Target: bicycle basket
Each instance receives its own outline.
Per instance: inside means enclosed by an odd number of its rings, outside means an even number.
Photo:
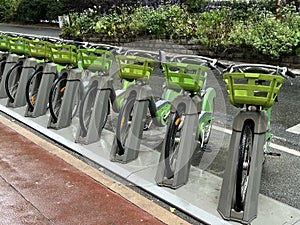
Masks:
[[[39,59],[51,59],[51,54],[48,52],[50,51],[48,47],[48,42],[39,40],[29,40],[28,44],[29,48],[29,52],[30,56]]]
[[[10,37],[6,35],[2,34],[0,34],[0,51],[9,51],[10,47],[9,43],[9,39]]]
[[[49,46],[51,54],[52,61],[57,64],[62,65],[68,65],[77,66],[77,47],[73,45],[61,44],[49,44]]]
[[[225,73],[224,77],[228,94],[231,104],[237,107],[241,108],[245,105],[254,105],[261,106],[265,109],[270,108],[273,104],[276,97],[282,85],[284,78],[280,76],[266,74],[250,73]]]
[[[20,55],[29,55],[28,39],[24,38],[13,37],[9,38],[10,47],[9,51],[12,53],[14,53]]]
[[[155,65],[155,61],[151,59],[137,56],[125,55],[117,55],[116,58],[119,69],[119,75],[121,79],[129,80],[142,79],[148,79],[151,75],[154,69]]]
[[[201,90],[207,76],[206,72],[210,69],[208,68],[200,65],[183,63],[175,62],[165,62],[162,64],[164,71],[164,75],[166,79],[166,84],[167,88],[174,89],[183,89],[187,91],[198,92]]]
[[[114,58],[112,53],[106,50],[100,49],[96,49],[88,48],[86,49],[82,49],[78,50],[78,60],[80,60],[82,64],[82,68],[86,70],[95,71],[101,71],[105,73],[106,74],[108,74],[110,69],[113,62],[113,58]]]

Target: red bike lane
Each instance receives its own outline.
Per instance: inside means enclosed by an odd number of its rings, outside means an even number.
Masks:
[[[169,222],[164,222],[147,212],[142,208],[134,204],[120,195],[50,152],[45,150],[46,146],[42,147],[0,122],[0,198],[1,224],[96,224],[111,225],[128,224],[132,225],[137,224],[165,224]],[[176,224],[184,224],[180,218],[173,218]],[[172,213],[169,217],[175,217]]]

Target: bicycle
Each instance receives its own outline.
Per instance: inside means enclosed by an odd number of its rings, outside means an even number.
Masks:
[[[32,117],[36,117],[44,115],[48,109],[48,94],[50,90],[50,86],[58,75],[58,72],[63,68],[52,62],[52,57],[49,46],[55,43],[60,43],[61,40],[54,38],[50,38],[46,37],[44,38],[38,38],[30,42],[29,45],[30,53],[38,62],[33,73],[29,77],[26,82],[25,91],[26,108],[25,112],[25,116]]]
[[[87,52],[83,51],[80,52],[82,60],[82,62],[88,62],[83,66],[90,72],[98,74],[92,77],[89,83],[88,89],[84,96],[81,104],[79,108],[79,128],[77,131],[75,142],[79,143],[88,144],[95,142],[99,140],[103,129],[107,122],[108,116],[110,113],[111,107],[117,114],[124,100],[124,94],[126,89],[132,82],[124,80],[122,82],[122,89],[116,91],[113,85],[113,80],[115,79],[114,74],[110,74],[110,70],[115,61],[113,52],[119,52],[122,50],[113,46],[109,46],[109,49],[101,49],[106,46],[97,45],[95,49],[92,49]],[[94,61],[91,63],[91,56]]]
[[[149,129],[152,123],[159,127],[163,127],[167,123],[169,111],[171,107],[170,101],[173,99],[155,99],[152,94],[152,89],[149,84],[149,79],[155,69],[161,73],[160,63],[162,57],[161,52],[156,53],[152,52],[131,50],[127,52],[126,55],[117,55],[116,58],[119,69],[119,75],[121,78],[135,83],[126,88],[125,98],[118,116],[115,135],[110,156],[111,160],[123,163],[130,162],[138,157],[143,131]],[[169,94],[168,97],[174,97],[178,94],[174,89],[173,94]]]
[[[17,63],[13,66],[11,68],[8,72],[5,77],[5,88],[6,94],[8,98],[7,105],[9,107],[17,107],[24,106],[26,103],[25,94],[24,96],[26,84],[29,76],[34,72],[36,65],[46,56],[41,57],[41,52],[34,52],[31,46],[35,43],[40,42],[36,38],[28,36],[24,37],[10,38],[10,52],[18,55],[19,57]],[[37,50],[36,47],[34,50]]]
[[[170,117],[165,137],[157,171],[155,178],[157,185],[170,187],[175,189],[185,184],[188,180],[192,156],[197,146],[200,145],[201,150],[204,150],[209,140],[211,132],[213,120],[213,116],[214,100],[216,96],[215,90],[210,87],[206,88],[207,75],[214,70],[220,70],[216,67],[222,65],[216,60],[201,56],[183,55],[174,57],[168,62],[162,62],[167,88],[172,89],[178,89],[183,91],[172,102],[172,107],[170,111]]]
[[[234,118],[229,148],[229,153],[224,174],[221,192],[218,206],[218,210],[222,217],[226,219],[238,221],[244,223],[250,223],[257,215],[257,206],[261,175],[262,167],[264,160],[264,155],[275,155],[270,152],[270,141],[271,137],[270,124],[270,116],[271,108],[278,95],[280,89],[285,79],[291,77],[295,77],[295,75],[285,67],[281,67],[261,64],[242,64],[240,65],[235,65],[230,68],[229,72],[224,74],[224,78],[230,102],[234,106],[241,109]]]
[[[68,126],[71,124],[72,120],[77,113],[83,94],[84,89],[83,84],[81,80],[82,74],[82,70],[79,69],[78,64],[78,49],[85,49],[88,43],[76,42],[65,42],[63,43],[50,45],[50,50],[52,57],[54,63],[63,67],[63,69],[59,72],[57,77],[51,86],[49,94],[49,107],[50,117],[48,123],[48,128],[60,129]]]

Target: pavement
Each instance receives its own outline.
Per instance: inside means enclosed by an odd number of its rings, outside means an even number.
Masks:
[[[0,224],[88,224],[119,225],[128,224],[132,225],[137,224],[189,224],[170,212],[135,192],[126,186],[118,182],[57,147],[4,117],[0,116],[0,207],[1,215]]]

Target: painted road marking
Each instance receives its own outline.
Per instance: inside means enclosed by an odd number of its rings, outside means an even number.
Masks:
[[[276,144],[272,143],[269,145],[273,148],[287,153],[300,157],[300,151],[283,146]],[[213,125],[213,129],[215,129],[215,130],[223,132],[227,134],[232,134],[232,130],[217,126]]]
[[[297,134],[300,134],[300,124],[298,124],[294,126],[287,129],[286,131]]]

